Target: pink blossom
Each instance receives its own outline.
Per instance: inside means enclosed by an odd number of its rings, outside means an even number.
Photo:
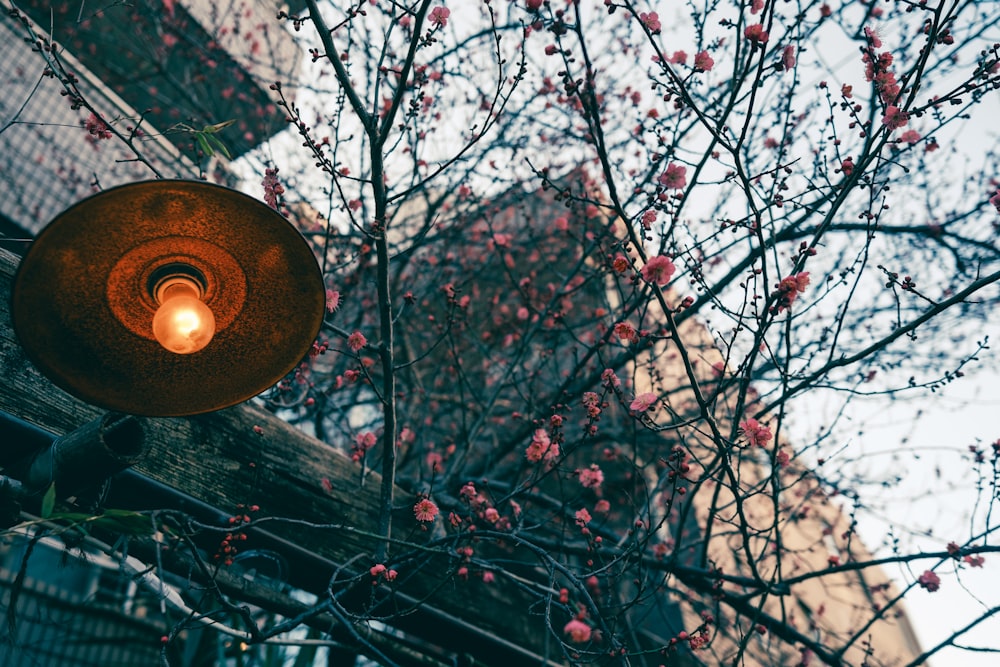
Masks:
[[[448,17],[450,16],[450,10],[442,6],[431,9],[429,17],[430,22],[436,26],[442,27],[446,26]]]
[[[370,432],[364,432],[357,435],[353,444],[351,457],[353,461],[361,461],[364,457],[367,451],[373,447],[376,443],[377,439],[374,433]]]
[[[758,23],[746,27],[744,33],[745,37],[752,42],[762,44],[767,42],[769,38],[769,33],[765,30],[763,25]]]
[[[779,312],[785,309],[790,308],[796,299],[799,293],[803,293],[810,283],[810,276],[808,272],[800,272],[800,273],[783,278],[777,286],[777,308]]]
[[[621,342],[626,344],[628,343],[637,341],[638,337],[634,328],[629,322],[619,322],[614,325],[614,332]]]
[[[104,140],[112,138],[113,135],[108,126],[103,120],[93,113],[92,112],[85,122],[85,127],[90,134],[98,139]]]
[[[909,114],[894,105],[889,105],[881,121],[890,131],[898,129],[907,125],[909,118]]]
[[[591,627],[579,619],[574,618],[565,625],[563,631],[574,643],[585,643],[589,641],[591,637],[592,631]]]
[[[967,564],[974,568],[981,568],[985,561],[984,557],[981,555],[967,555],[962,558]]]
[[[366,338],[361,332],[353,332],[348,337],[347,342],[348,346],[352,351],[357,352],[363,348],[368,343]]]
[[[619,387],[621,383],[613,369],[608,368],[603,371],[601,376],[602,382],[606,387],[613,388]]]
[[[899,140],[906,143],[911,144],[915,144],[920,141],[921,137],[919,133],[916,130],[910,129],[903,133],[899,136]]]
[[[278,199],[285,191],[283,187],[277,179],[278,168],[269,168],[265,170],[265,175],[262,181],[262,185],[264,189],[264,200],[267,205],[274,209],[278,209]]]
[[[326,308],[329,313],[335,312],[339,306],[341,297],[339,291],[331,289],[326,289]]]
[[[630,410],[637,413],[645,413],[656,403],[658,396],[652,392],[648,392],[637,395],[630,404]]]
[[[551,461],[559,456],[559,447],[557,443],[552,443],[548,434],[544,429],[536,429],[532,437],[532,440],[526,451],[526,457],[530,462]]]
[[[685,51],[681,50],[677,50],[671,55],[673,56],[668,57],[667,61],[672,64],[685,64],[687,60],[687,55]]]
[[[707,72],[711,71],[715,64],[713,59],[707,51],[703,50],[695,54],[694,63],[694,70],[699,71]]]
[[[494,508],[490,507],[485,510],[483,517],[486,521],[492,524],[497,523],[500,519],[500,515],[498,511]]]
[[[792,45],[788,45],[783,49],[782,56],[782,66],[784,70],[790,70],[794,68],[796,64],[796,48]]]
[[[665,172],[659,177],[658,182],[665,187],[669,189],[681,189],[685,187],[686,183],[686,167],[671,162],[667,167]]]
[[[654,209],[649,209],[643,213],[641,220],[644,229],[650,229],[652,225],[657,219],[657,211]]]
[[[751,14],[757,14],[763,9],[764,5],[764,0],[752,0],[751,5]]]
[[[588,417],[593,419],[599,417],[602,411],[602,407],[600,397],[594,392],[586,392],[582,395],[581,401],[587,410]]]
[[[918,584],[929,592],[934,592],[940,589],[940,578],[933,572],[929,570],[925,570],[918,579]]]
[[[600,487],[604,480],[603,472],[597,464],[591,464],[589,468],[577,470],[577,474],[580,484],[585,488],[596,488]]]
[[[866,26],[864,29],[864,33],[867,40],[869,44],[872,48],[880,48],[882,45],[880,38],[875,29]]]
[[[661,24],[659,20],[657,12],[651,12],[649,13],[640,13],[639,17],[644,26],[652,33],[655,34],[659,33],[661,29]]]
[[[526,4],[528,9],[532,11],[538,11],[541,7],[543,3],[543,0],[527,0]]]
[[[589,523],[592,519],[591,515],[586,508],[582,508],[575,513],[575,519],[576,523],[582,527]]]
[[[643,267],[641,271],[643,278],[648,282],[661,286],[666,285],[670,280],[676,269],[672,261],[666,256],[659,255],[651,257]]]
[[[413,509],[416,520],[422,522],[432,522],[439,512],[438,506],[427,498],[423,498],[416,503]]]
[[[746,438],[748,442],[751,446],[764,447],[771,441],[773,436],[769,428],[761,424],[754,418],[749,418],[739,423],[739,428],[742,436]]]
[[[594,507],[594,511],[601,514],[604,514],[610,511],[610,504],[608,500],[604,499],[601,499],[596,502]]]

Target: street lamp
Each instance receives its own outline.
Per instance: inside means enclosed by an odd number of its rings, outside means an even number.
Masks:
[[[323,320],[324,294],[322,277],[310,247],[290,223],[267,205],[234,190],[198,181],[160,180],[129,184],[103,191],[74,205],[56,217],[39,235],[17,269],[12,298],[12,321],[26,355],[52,382],[87,402],[119,412],[150,416],[181,416],[217,410],[244,401],[275,383],[306,357]]]

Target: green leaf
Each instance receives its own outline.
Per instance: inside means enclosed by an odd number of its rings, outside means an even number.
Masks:
[[[150,535],[154,532],[152,522],[148,516],[135,512],[124,510],[108,510],[103,514],[95,517],[92,522],[95,527],[119,533],[131,535]]]
[[[206,135],[200,132],[195,132],[195,137],[198,144],[201,150],[206,156],[210,157],[214,154],[214,150],[209,144],[207,140]]]
[[[235,123],[235,118],[230,120],[205,126],[202,130],[203,133],[208,134],[213,134]]]
[[[217,137],[210,134],[206,136],[208,142],[220,152],[228,159],[232,159],[230,154],[228,150],[221,140]]]
[[[41,506],[41,518],[49,518],[52,514],[55,505],[56,497],[55,482],[51,482],[42,499]]]

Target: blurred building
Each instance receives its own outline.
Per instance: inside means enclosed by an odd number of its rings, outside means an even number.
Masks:
[[[293,38],[274,18],[279,3],[263,0],[115,3],[101,5],[64,1],[19,0],[15,4],[21,15],[4,12],[0,17],[0,147],[0,231],[11,235],[36,234],[56,214],[95,190],[137,180],[161,177],[197,178],[213,166],[200,154],[197,133],[208,126],[233,122],[216,134],[232,159],[252,149],[285,126],[283,115],[277,114],[268,86],[275,81],[294,79],[301,56]],[[132,152],[124,141],[109,139],[112,130],[131,140],[137,150]],[[58,48],[45,47],[52,40]]]

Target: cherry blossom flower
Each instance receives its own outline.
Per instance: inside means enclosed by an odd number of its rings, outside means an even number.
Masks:
[[[595,503],[594,510],[597,513],[604,514],[610,511],[610,504],[608,500],[604,499],[600,499]]]
[[[592,628],[581,620],[574,618],[565,625],[563,631],[574,643],[585,643],[590,640],[592,632]]]
[[[551,461],[559,456],[559,447],[557,443],[552,443],[548,434],[544,429],[536,429],[532,437],[532,440],[526,451],[526,457],[530,462]]]
[[[442,6],[435,7],[430,11],[429,18],[430,22],[436,26],[443,27],[447,26],[447,21],[450,15],[450,10]]]
[[[645,413],[657,402],[657,395],[651,391],[637,395],[630,404],[630,410],[637,413]]]
[[[714,66],[714,60],[707,51],[703,50],[694,55],[694,69],[697,71],[707,72],[711,71]]]
[[[602,410],[600,397],[594,392],[585,392],[583,395],[581,400],[583,404],[587,409],[588,417],[591,418],[596,418],[601,414]]]
[[[905,126],[908,122],[909,118],[909,114],[894,105],[889,105],[886,110],[881,122],[891,131]]]
[[[326,308],[329,313],[333,313],[339,308],[341,296],[338,290],[328,289],[326,291]]]
[[[677,50],[671,55],[673,56],[668,57],[667,62],[674,64],[685,64],[688,56],[686,52],[682,50]]]
[[[606,387],[613,388],[619,387],[621,383],[613,369],[608,368],[603,371],[601,376],[602,382]]]
[[[365,336],[359,332],[353,332],[348,337],[347,342],[348,346],[352,351],[357,352],[363,348],[367,344],[367,340]]]
[[[739,427],[741,435],[746,438],[748,442],[751,446],[764,447],[772,440],[772,434],[769,428],[761,424],[754,418],[748,418],[740,423]]]
[[[600,487],[604,480],[603,472],[597,464],[591,464],[589,468],[577,470],[577,474],[580,484],[585,488],[596,488]]]
[[[670,163],[663,174],[659,177],[658,182],[665,187],[669,189],[683,189],[686,185],[686,167],[674,163]]]
[[[744,31],[744,36],[752,42],[760,44],[766,43],[769,38],[769,33],[765,30],[763,25],[758,23],[746,27]]]
[[[428,522],[433,521],[439,512],[437,505],[427,498],[423,498],[416,503],[413,509],[416,520],[422,522]]]
[[[92,112],[85,122],[85,127],[90,134],[98,139],[103,140],[110,139],[113,135],[106,123]]]
[[[903,133],[899,136],[899,140],[906,143],[911,144],[915,144],[920,141],[921,137],[919,133],[916,130],[910,129]]]
[[[777,452],[775,459],[778,465],[783,468],[788,466],[791,458],[789,454],[786,450],[782,449]]]
[[[376,443],[377,439],[374,433],[370,432],[364,432],[357,435],[353,444],[351,457],[353,461],[361,461],[364,457],[367,451],[373,447]]]
[[[643,267],[641,271],[643,278],[648,282],[661,286],[666,285],[670,280],[676,269],[673,263],[668,257],[661,255],[651,257]]]
[[[796,48],[792,45],[788,45],[783,49],[782,56],[782,66],[785,71],[790,70],[794,68],[796,64]]]
[[[262,181],[262,185],[264,189],[264,200],[267,205],[276,210],[278,207],[278,199],[285,191],[283,187],[277,179],[278,168],[269,168],[265,170],[265,175]]]
[[[930,592],[936,592],[940,587],[940,578],[933,572],[929,570],[925,570],[920,576],[917,581],[920,586]]]
[[[592,519],[591,515],[586,508],[582,508],[575,513],[575,519],[576,523],[582,527],[589,523]]]
[[[785,309],[790,308],[796,299],[799,293],[804,293],[805,289],[810,283],[810,277],[808,272],[801,272],[782,279],[777,286],[778,294],[778,303],[777,308],[779,312]]]
[[[968,555],[964,556],[963,560],[969,565],[974,568],[981,568],[985,561],[984,556],[976,554],[978,555]]]
[[[629,322],[619,322],[614,325],[614,332],[621,342],[626,344],[637,341],[638,337],[634,328]]]
[[[659,33],[661,29],[661,24],[659,20],[657,12],[650,12],[648,13],[640,13],[639,17],[644,26],[652,33],[655,34]]]

